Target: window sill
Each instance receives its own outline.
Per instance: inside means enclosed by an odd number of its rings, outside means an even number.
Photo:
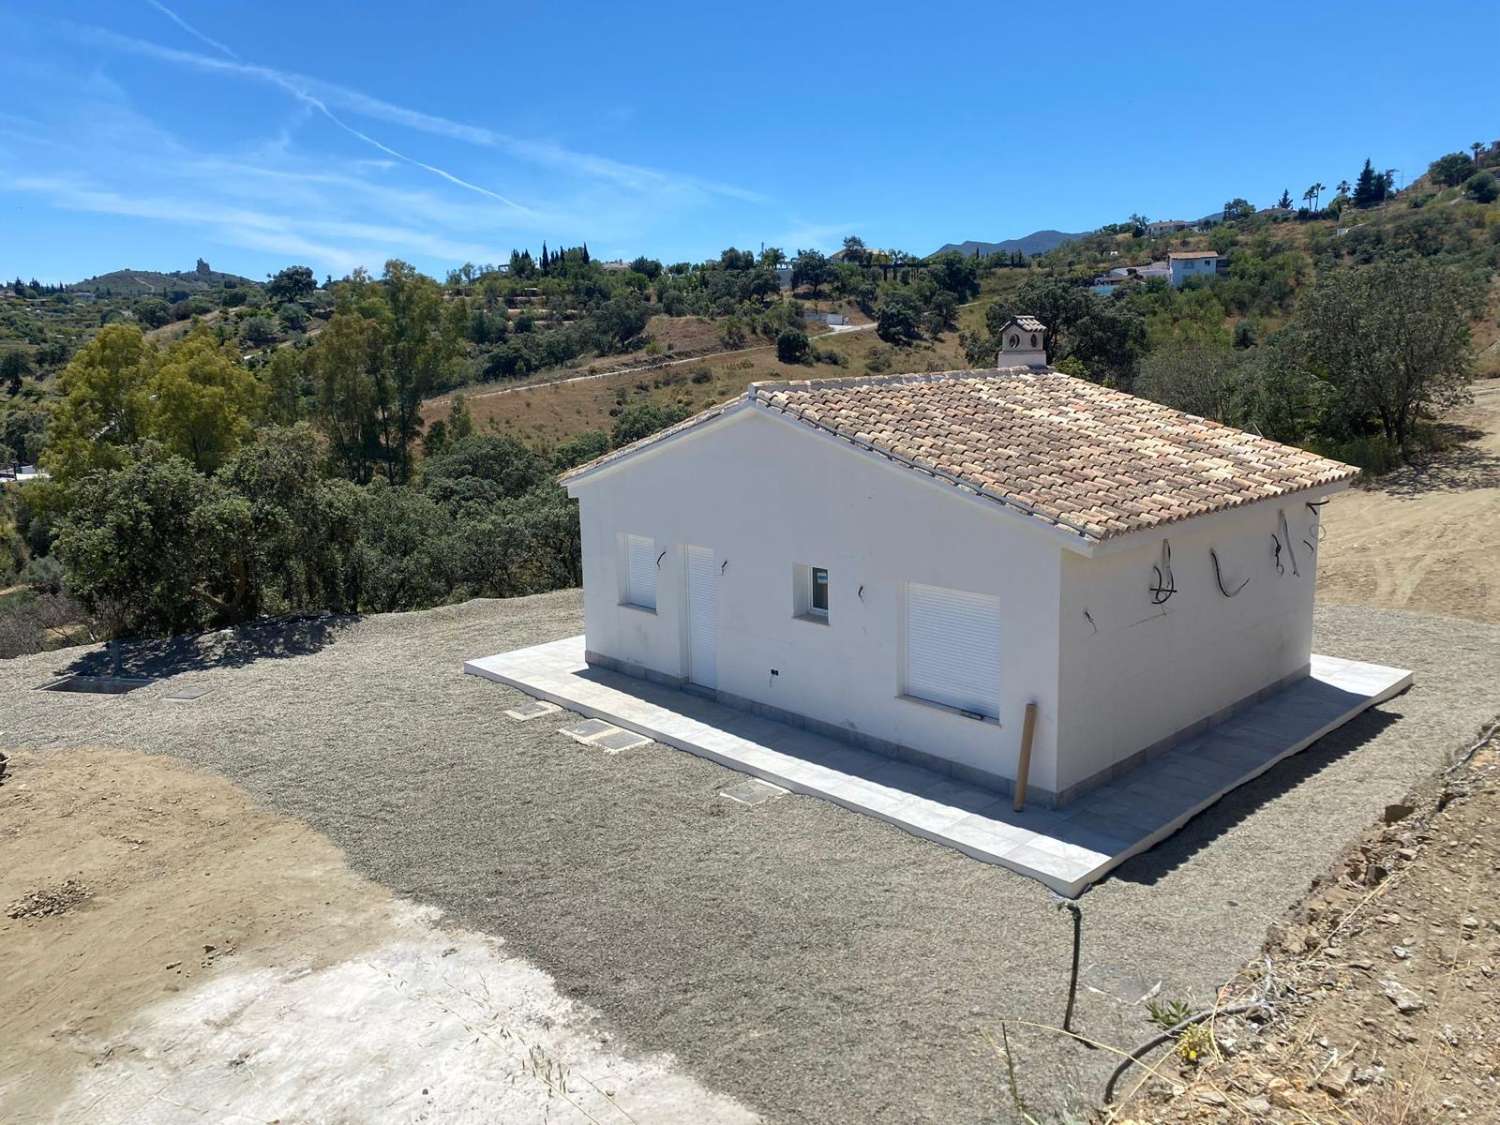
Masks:
[[[657,616],[657,609],[626,602],[621,602],[617,604],[619,608],[635,612],[652,616]]]
[[[898,700],[943,712],[965,720],[983,723],[997,727],[1002,726],[997,718],[970,711],[964,710],[939,702],[902,693],[897,695]]]
[[[829,626],[829,619],[827,615],[823,615],[810,613],[794,614],[794,620],[824,626]]]

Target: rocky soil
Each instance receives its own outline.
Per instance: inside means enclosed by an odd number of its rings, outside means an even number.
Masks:
[[[1368,830],[1285,920],[1271,929],[1263,951],[1217,996],[1219,1008],[1260,1001],[1263,1011],[1212,1020],[1207,1052],[1196,1064],[1184,1062],[1182,1049],[1126,1072],[1119,1084],[1123,1103],[1103,1115],[1111,1122],[1360,1122],[1373,1124],[1500,1121],[1500,905],[1492,891],[1500,877],[1500,734],[1492,730],[1473,755],[1387,809],[1382,823]]]

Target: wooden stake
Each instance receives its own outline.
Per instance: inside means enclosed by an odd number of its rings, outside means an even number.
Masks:
[[[1013,810],[1018,812],[1022,811],[1024,807],[1030,767],[1037,706],[1036,702],[1028,702],[1025,709],[1020,754],[1014,788]]]

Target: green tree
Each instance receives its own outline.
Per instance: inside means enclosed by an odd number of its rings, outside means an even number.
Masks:
[[[311,296],[317,287],[313,270],[304,266],[291,266],[281,270],[269,280],[266,286],[266,293],[271,302],[278,305],[287,302],[299,301]]]
[[[1482,204],[1488,204],[1494,202],[1500,195],[1500,187],[1493,173],[1486,171],[1480,171],[1468,178],[1463,186],[1468,197]]]
[[[150,385],[158,358],[136,325],[106,325],[74,357],[58,378],[62,397],[54,412],[44,467],[64,484],[94,469],[120,467],[128,458],[128,449],[147,435],[151,410]]]
[[[1250,218],[1255,214],[1255,207],[1243,198],[1237,197],[1223,204],[1223,217],[1226,222]]]
[[[253,375],[241,365],[232,350],[219,344],[210,328],[200,325],[170,348],[157,365],[151,384],[150,434],[168,450],[190,461],[201,472],[212,473],[250,434],[263,402],[264,390]]]
[[[15,395],[20,393],[24,379],[33,372],[31,363],[26,354],[19,349],[10,349],[0,356],[0,382],[4,383],[8,394]]]
[[[1139,373],[1133,387],[1135,393],[1178,410],[1216,421],[1231,422],[1237,392],[1238,358],[1230,349],[1204,344],[1175,341],[1152,350],[1141,360]]]
[[[304,378],[304,352],[292,347],[275,349],[263,370],[265,392],[264,417],[270,424],[288,426],[306,418]]]
[[[241,327],[241,337],[247,345],[258,348],[267,347],[276,342],[280,334],[276,322],[266,315],[260,314],[246,318]]]
[[[317,424],[327,439],[329,458],[337,472],[360,484],[368,482],[382,454],[377,410],[381,391],[378,375],[382,361],[383,335],[379,322],[354,311],[335,313],[310,352],[308,361],[315,392]]]
[[[1384,200],[1386,194],[1384,178],[1376,173],[1369,158],[1367,158],[1356,180],[1352,198],[1355,206],[1362,209],[1372,207]]]
[[[957,302],[967,301],[979,293],[978,269],[976,260],[949,251],[930,260],[926,276],[938,289],[952,294]]]
[[[776,350],[778,361],[787,364],[801,364],[808,361],[811,351],[810,341],[805,331],[790,326],[781,330],[776,339]]]
[[[1442,186],[1451,187],[1461,184],[1475,171],[1476,162],[1463,152],[1454,152],[1441,156],[1429,165],[1428,174],[1434,183]]]
[[[902,288],[891,288],[883,295],[878,308],[876,334],[883,342],[898,346],[907,346],[919,339],[922,332],[923,310],[914,295]]]
[[[816,249],[799,250],[793,262],[792,287],[808,286],[811,290],[814,300],[818,297],[822,286],[831,281],[833,276],[832,266],[826,257]]]
[[[611,436],[611,443],[616,449],[625,446],[684,420],[688,414],[686,408],[676,405],[660,406],[650,403],[641,403],[624,409],[615,420]]]
[[[1482,287],[1471,277],[1452,268],[1419,260],[1406,262],[1386,262],[1331,272],[1303,299],[1292,326],[1301,363],[1328,386],[1333,396],[1334,423],[1356,426],[1371,419],[1388,442],[1404,452],[1410,449],[1418,420],[1467,401],[1472,360],[1469,321],[1482,307]]]
[[[201,503],[222,499],[221,493],[184,460],[147,445],[125,467],[88,474],[72,484],[69,510],[58,529],[56,552],[66,568],[68,589],[93,613],[121,632],[176,632],[201,625],[206,615],[198,587],[200,553],[194,517]]]
[[[147,298],[137,303],[134,308],[135,317],[141,324],[150,329],[159,328],[170,322],[171,318],[171,312],[166,302],[158,298]]]

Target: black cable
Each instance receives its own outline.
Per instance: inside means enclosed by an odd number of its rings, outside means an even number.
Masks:
[[[1249,578],[1244,579],[1232,592],[1225,588],[1215,548],[1210,548],[1210,553],[1218,586],[1222,594],[1227,598],[1233,598],[1248,584]]]
[[[1284,509],[1278,511],[1279,527],[1282,538],[1286,546],[1287,553],[1291,563],[1292,572],[1294,576],[1300,576],[1300,572],[1290,540],[1290,533]],[[1278,573],[1284,573],[1280,569]]]
[[[1071,1025],[1075,1004],[1080,962],[1081,940],[1081,909],[1075,901],[1059,901],[1059,908],[1066,909],[1072,914],[1073,930],[1073,946],[1068,997],[1062,1024],[1062,1030],[1092,1049],[1094,1045],[1087,1040],[1073,1032]]]
[[[1284,575],[1285,571],[1285,567],[1281,561],[1282,546],[1280,538],[1276,533],[1272,533],[1274,554],[1273,559],[1278,575]]]
[[[1172,1039],[1190,1026],[1212,1017],[1237,1015],[1256,1010],[1267,1010],[1267,1005],[1260,1000],[1223,1008],[1210,1009],[1194,1014],[1131,1052],[1119,1065],[1111,1075],[1104,1090],[1103,1101],[1108,1106],[1113,1100],[1114,1088],[1121,1075],[1131,1066],[1140,1061],[1141,1057],[1156,1047]]]
[[[1150,590],[1153,605],[1162,605],[1176,592],[1175,581],[1171,567],[1171,552],[1169,540],[1164,539],[1162,546],[1162,557],[1159,565],[1152,565],[1156,581]]]

